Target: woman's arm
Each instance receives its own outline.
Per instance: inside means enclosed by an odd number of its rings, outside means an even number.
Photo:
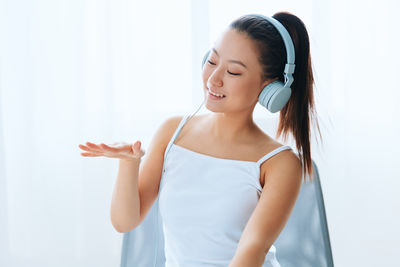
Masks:
[[[182,116],[173,116],[164,121],[158,129],[153,137],[148,149],[141,163],[139,161],[135,162],[128,162],[120,161],[118,175],[114,189],[111,206],[111,220],[114,227],[119,233],[128,232],[138,226],[143,221],[157,198],[162,171],[165,150],[172,136],[182,119]]]
[[[140,163],[140,159],[132,160],[126,161],[128,160],[119,159],[119,167],[117,179],[115,183],[111,204],[110,216],[112,224],[118,232],[127,232],[140,220],[140,201],[138,189],[138,171]]]
[[[302,167],[301,162],[297,155],[291,151],[286,151],[277,154],[268,161],[264,179],[265,183],[258,203],[249,220],[243,232],[234,257],[228,267],[239,267],[244,266],[261,267],[270,248],[281,232],[289,218],[298,196],[302,181]]]

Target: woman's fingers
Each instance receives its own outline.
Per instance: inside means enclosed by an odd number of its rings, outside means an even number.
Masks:
[[[94,157],[103,156],[103,154],[99,153],[92,153],[86,152],[82,152],[81,155],[83,156],[87,156]]]
[[[101,146],[100,148],[98,145],[88,142],[86,142],[87,148],[88,146],[91,150],[92,151],[98,152],[102,152]]]
[[[101,142],[100,147],[109,151],[112,152],[116,153],[120,151],[119,150],[118,148],[111,147],[103,143],[102,144]]]
[[[79,147],[80,148],[83,150],[94,153],[101,153],[104,152],[96,148],[93,148],[93,146],[90,147],[86,146],[80,144]]]
[[[79,148],[81,148],[83,150],[88,151],[92,151],[92,149],[86,146],[79,144]]]

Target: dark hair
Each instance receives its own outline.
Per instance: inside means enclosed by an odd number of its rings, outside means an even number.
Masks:
[[[291,86],[292,92],[288,102],[280,111],[279,125],[277,130],[276,139],[283,134],[284,141],[286,141],[289,133],[293,134],[298,152],[303,165],[303,174],[305,179],[307,173],[312,181],[313,171],[310,144],[310,120],[314,119],[321,137],[320,129],[316,118],[314,114],[315,112],[313,89],[314,80],[311,62],[309,38],[308,33],[304,24],[298,17],[288,12],[277,12],[272,17],[280,22],[287,30],[293,41],[295,52],[295,70],[293,74],[294,80]],[[282,38],[275,26],[265,19],[251,15],[246,15],[237,19],[230,24],[229,28],[246,34],[254,41],[259,53],[259,61],[263,70],[261,77],[262,81],[273,78],[279,77],[280,81],[284,82],[284,68],[287,61],[287,55],[285,46]]]

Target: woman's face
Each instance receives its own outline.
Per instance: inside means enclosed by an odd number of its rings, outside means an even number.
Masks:
[[[205,101],[207,109],[216,112],[236,112],[246,110],[253,109],[257,102],[261,90],[268,82],[263,85],[260,77],[261,71],[261,66],[258,61],[258,51],[255,45],[244,33],[240,33],[232,29],[228,29],[223,32],[221,36],[215,43],[203,67],[202,77],[203,81],[203,88],[205,96]],[[225,95],[225,97],[215,99],[209,94],[209,90],[216,93]]]

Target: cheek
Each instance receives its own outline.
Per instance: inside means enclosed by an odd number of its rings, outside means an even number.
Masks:
[[[259,90],[253,85],[255,84],[251,85],[249,83],[245,83],[247,84],[239,85],[239,84],[233,88],[234,92],[232,92],[232,96],[231,101],[235,103],[234,105],[238,107],[240,106],[243,107],[247,107],[257,101],[258,101]]]
[[[230,91],[235,95],[239,96],[244,99],[248,99],[252,98],[256,95],[258,90],[253,82],[247,80],[243,80],[237,79],[237,81],[233,80],[231,85],[232,86],[228,87],[228,91]]]

